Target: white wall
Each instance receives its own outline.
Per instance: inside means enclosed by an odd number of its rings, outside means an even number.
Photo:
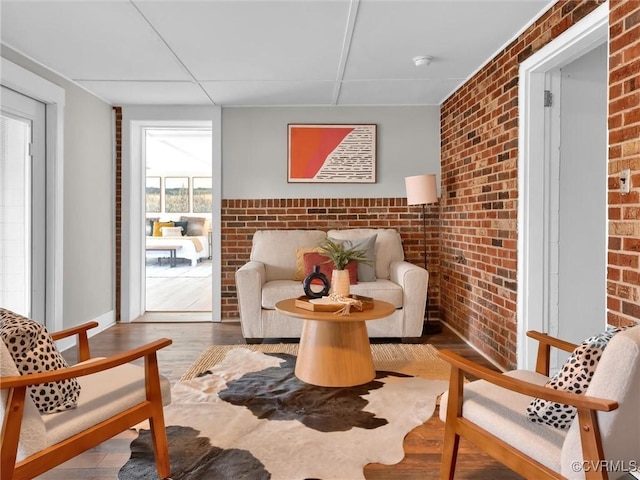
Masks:
[[[1,56],[64,89],[66,98],[64,114],[64,156],[63,160],[64,182],[63,216],[64,220],[63,265],[64,278],[62,315],[64,329],[90,320],[97,320],[103,324],[113,322],[115,297],[114,293],[115,237],[114,186],[113,132],[112,107],[64,78],[35,63],[3,45]]]
[[[222,196],[226,199],[285,198],[370,198],[405,197],[404,177],[426,173],[440,174],[440,109],[437,105],[416,107],[300,107],[222,108],[222,147],[223,167]],[[352,124],[356,123],[377,124],[377,182],[373,184],[313,184],[287,183],[287,127],[289,123],[317,123]]]

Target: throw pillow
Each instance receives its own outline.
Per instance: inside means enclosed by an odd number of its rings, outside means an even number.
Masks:
[[[614,335],[625,328],[614,328],[588,338],[577,347],[568,358],[561,369],[546,383],[545,387],[566,391],[578,394],[585,394],[597,367],[602,354],[608,343]],[[527,408],[528,417],[531,421],[550,425],[560,429],[568,429],[577,413],[576,407],[536,398],[530,404]]]
[[[182,227],[182,235],[186,235],[186,233],[188,229],[188,222],[186,221],[174,221],[174,226],[177,227]]]
[[[207,234],[204,229],[206,219],[202,217],[190,217],[182,216],[180,220],[188,222],[187,225],[186,236],[202,236]]]
[[[359,240],[343,240],[331,238],[332,241],[339,244],[344,244],[346,248],[355,248],[359,250],[365,250],[366,254],[367,262],[359,262],[357,266],[358,274],[358,281],[363,282],[373,282],[377,279],[376,274],[375,263],[376,259],[375,254],[375,246],[377,235],[372,235],[372,236]]]
[[[146,218],[145,225],[145,235],[148,236],[152,236],[153,232],[153,226],[154,222],[158,221],[160,219],[156,217],[154,218]]]
[[[304,254],[305,277],[314,271],[314,265],[319,265],[320,269],[320,273],[322,273],[331,281],[333,271],[335,267],[330,258],[320,253],[314,252],[309,252]],[[349,273],[350,284],[353,285],[358,283],[358,279],[357,262],[349,262],[345,268]],[[318,280],[316,281],[312,281],[312,284],[318,284],[322,283]]]
[[[162,236],[162,233],[161,228],[164,227],[174,227],[174,222],[170,221],[171,222],[161,222],[157,221],[153,223],[153,235],[154,237],[158,237]]]
[[[67,362],[58,351],[55,344],[49,335],[44,325],[0,307],[0,334],[20,374],[42,373],[68,367]],[[43,383],[29,388],[29,393],[40,413],[45,414],[62,411],[76,407],[81,387],[75,378],[56,382]]]
[[[307,253],[321,252],[322,251],[320,247],[302,247],[296,249],[296,271],[292,280],[296,281],[300,281],[304,280],[309,273],[305,273],[305,268],[304,255]]]
[[[182,237],[182,227],[163,227],[162,226],[161,231],[163,237]]]

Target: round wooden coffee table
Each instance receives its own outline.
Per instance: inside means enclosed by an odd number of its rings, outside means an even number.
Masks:
[[[360,385],[375,379],[375,372],[368,335],[365,321],[388,317],[394,313],[395,307],[387,302],[374,300],[374,308],[360,312],[354,310],[348,317],[330,312],[318,312],[306,310],[295,306],[295,299],[288,299],[278,302],[275,306],[276,310],[287,315],[304,319],[294,374],[301,380],[312,385],[331,387],[342,387]]]

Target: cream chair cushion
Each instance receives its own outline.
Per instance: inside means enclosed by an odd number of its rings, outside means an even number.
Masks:
[[[464,393],[463,416],[487,431],[509,444],[514,446],[527,455],[555,471],[560,471],[560,453],[568,430],[561,430],[545,424],[531,422],[526,415],[526,409],[533,398],[504,389],[485,381],[481,380],[465,384]],[[504,373],[506,375],[539,385],[544,385],[549,378],[533,371],[517,370]],[[444,422],[446,418],[448,391],[442,398],[440,404],[440,419]]]
[[[604,351],[586,394],[593,397],[614,400],[619,403],[618,409],[608,412],[597,412],[598,424],[602,439],[605,458],[609,461],[620,462],[628,467],[639,460],[640,448],[640,326],[635,326],[614,335]],[[583,479],[583,476],[572,471],[571,466],[572,461],[582,458],[579,425],[575,420],[568,432],[567,437],[562,449],[562,474],[570,479]]]
[[[559,429],[546,424],[530,422],[526,410],[532,398],[496,386],[481,380],[464,384],[463,416],[495,436],[556,472],[571,480],[584,480],[584,471],[574,471],[574,462],[582,460],[579,422],[576,417],[568,430]],[[640,450],[640,364],[640,325],[615,334],[604,351],[586,394],[593,397],[617,401],[620,407],[610,412],[598,412],[597,417],[604,450],[604,458],[611,462],[622,462],[628,466],[637,461]],[[549,378],[531,371],[515,370],[504,374],[543,386]],[[446,416],[448,393],[440,401],[440,419],[445,422]]]
[[[250,260],[260,262],[265,265],[267,282],[274,280],[292,280],[296,273],[296,249],[304,247],[317,247],[321,245],[326,237],[326,232],[315,230],[261,230],[254,233]]]
[[[41,416],[46,430],[46,445],[52,445],[78,433],[145,400],[146,396],[144,367],[133,364],[125,364],[117,367],[90,375],[77,377],[82,388],[77,408],[68,411]],[[167,378],[161,375],[160,381],[163,405],[168,405],[171,399],[170,384]],[[95,358],[82,363],[89,363],[99,359]]]
[[[77,378],[82,388],[76,408],[57,413],[41,415],[28,395],[25,399],[25,412],[23,416],[17,459],[19,461],[29,456],[88,428],[144,400],[146,396],[144,377],[144,367],[133,364],[125,364],[109,370]],[[3,377],[20,376],[4,343],[0,341],[0,373]],[[160,377],[163,405],[169,404],[171,399],[170,382],[161,375]],[[4,417],[8,390],[2,390],[1,395],[0,414]],[[83,363],[95,362],[99,358],[95,358]]]
[[[46,447],[46,431],[44,423],[41,416],[28,393],[25,397],[25,408],[23,417],[17,456],[19,460],[38,452]],[[11,377],[20,375],[4,342],[0,341],[0,376],[5,377]],[[6,405],[9,391],[5,389],[0,391],[0,415],[4,418],[6,411]]]

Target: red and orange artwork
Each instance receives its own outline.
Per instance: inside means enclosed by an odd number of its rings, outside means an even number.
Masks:
[[[375,183],[376,125],[289,125],[288,148],[288,182],[360,183]]]

